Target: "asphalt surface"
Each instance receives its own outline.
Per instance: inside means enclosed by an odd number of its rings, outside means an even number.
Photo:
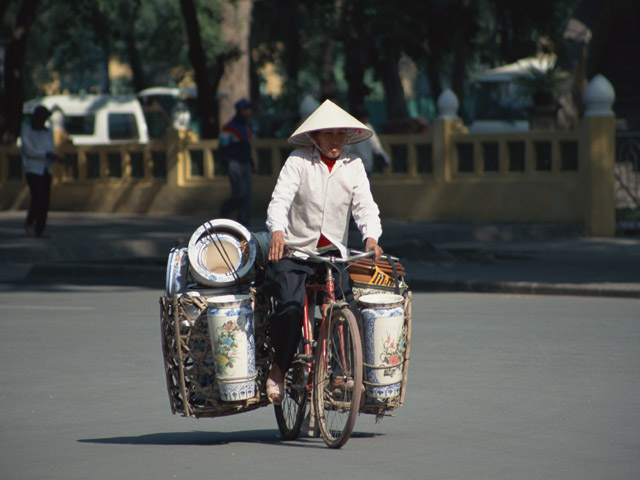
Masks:
[[[407,282],[413,291],[454,291],[529,294],[598,296],[640,298],[640,235],[605,238],[585,237],[577,224],[507,224],[383,221],[383,234],[380,243],[386,252],[398,256],[407,273]],[[167,259],[172,247],[186,245],[194,231],[210,218],[182,216],[154,216],[110,213],[50,212],[45,239],[28,238],[24,229],[25,211],[2,211],[0,215],[0,284],[40,283],[111,284],[164,288]],[[263,219],[254,219],[248,230],[255,232],[266,230]],[[352,247],[359,247],[359,234],[351,232]]]
[[[339,451],[328,449],[322,440],[304,434],[295,441],[281,441],[272,406],[226,417],[191,419],[171,414],[162,357],[158,299],[160,290],[118,286],[36,285],[23,288],[0,288],[0,381],[4,387],[0,399],[0,478],[10,480],[178,480],[211,479],[309,480],[333,478],[355,480],[403,479],[410,480],[636,480],[640,477],[640,375],[640,324],[636,299],[414,292],[410,363],[405,404],[377,423],[372,415],[359,415],[350,441]]]

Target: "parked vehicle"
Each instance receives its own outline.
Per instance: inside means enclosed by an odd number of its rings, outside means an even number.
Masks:
[[[58,111],[62,113],[64,129],[75,146],[92,145],[112,145],[136,143],[148,143],[149,137],[146,123],[141,105],[135,96],[125,96],[86,94],[74,94],[72,95],[58,95],[41,97],[25,102],[23,109],[25,121],[29,120],[30,115],[36,105],[41,104],[54,113]]]
[[[471,104],[469,133],[517,132],[529,130],[528,114],[527,109],[534,105],[530,95],[524,91],[519,84],[519,79],[530,76],[532,68],[543,71],[549,68],[552,64],[547,57],[533,57],[523,59],[511,64],[487,70],[477,77],[473,85],[472,100]]]
[[[139,91],[137,96],[142,106],[151,138],[163,138],[170,126],[178,130],[191,130],[198,137],[200,133],[200,127],[198,119],[197,102],[197,90],[193,88],[163,87],[152,87]]]

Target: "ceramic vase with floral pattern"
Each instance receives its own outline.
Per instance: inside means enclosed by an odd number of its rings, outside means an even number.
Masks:
[[[382,400],[399,396],[403,373],[405,346],[403,333],[404,317],[404,298],[399,295],[382,293],[384,294],[370,294],[361,296],[358,301],[360,305],[363,325],[364,369],[364,380],[367,397]]]
[[[255,396],[255,380],[256,376],[254,326],[250,295],[223,295],[208,298],[207,318],[214,362],[215,373],[220,394],[220,398],[224,401],[233,401],[244,400]]]

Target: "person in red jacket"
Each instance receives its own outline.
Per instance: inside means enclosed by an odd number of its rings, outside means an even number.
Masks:
[[[227,168],[231,186],[231,196],[221,205],[220,216],[227,219],[232,212],[237,211],[237,220],[245,226],[249,227],[251,212],[253,163],[251,151],[251,140],[252,136],[250,122],[252,115],[252,103],[246,99],[240,99],[235,105],[236,112],[233,118],[224,125],[219,136],[219,152],[223,162]]]

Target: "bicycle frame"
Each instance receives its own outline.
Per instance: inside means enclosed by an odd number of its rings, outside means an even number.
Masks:
[[[328,263],[325,264],[326,271],[324,284],[308,282],[305,287],[306,290],[303,323],[303,335],[302,339],[304,346],[304,353],[307,360],[307,370],[308,380],[306,388],[309,392],[312,388],[311,381],[311,374],[313,367],[313,359],[317,340],[314,337],[314,326],[312,323],[312,317],[314,317],[316,304],[309,301],[310,294],[316,297],[318,292],[323,293],[323,301],[320,306],[321,316],[319,328],[319,339],[322,343],[320,346],[323,352],[323,360],[326,365],[326,357],[325,353],[326,343],[325,336],[321,333],[325,331],[326,325],[327,313],[330,308],[342,307],[345,303],[336,301],[335,288],[335,279],[330,265],[335,262],[335,257],[329,257]]]
[[[294,368],[289,371],[291,390],[285,385],[285,407],[276,405],[276,414],[279,428],[285,439],[297,438],[305,413],[307,403],[310,403],[309,422],[309,433],[312,437],[321,435],[329,448],[339,448],[347,442],[353,430],[364,392],[363,381],[363,353],[357,312],[352,311],[348,302],[336,299],[336,281],[342,282],[344,273],[348,275],[348,266],[358,260],[372,256],[373,252],[358,252],[347,258],[324,256],[299,248],[289,246],[286,254],[297,251],[303,254],[309,259],[324,264],[325,272],[324,277],[319,264],[305,282],[305,299],[303,312],[302,343],[294,361]],[[316,318],[315,309],[319,300],[320,318]],[[337,280],[334,275],[334,269],[339,272]]]

